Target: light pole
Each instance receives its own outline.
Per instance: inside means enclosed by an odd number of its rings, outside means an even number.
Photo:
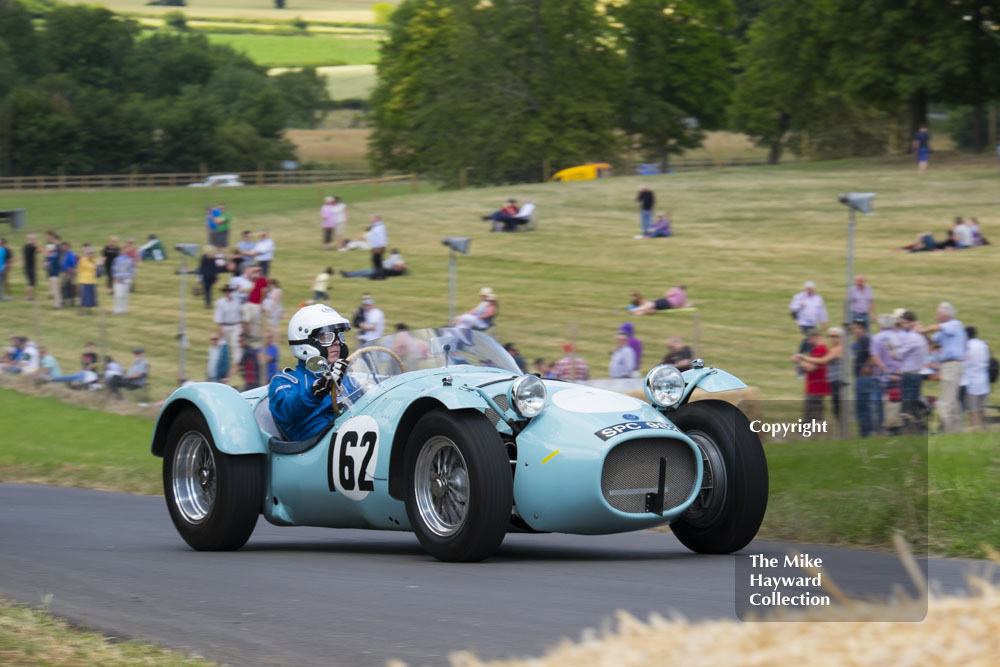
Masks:
[[[449,259],[449,315],[448,324],[449,326],[454,322],[455,314],[456,287],[457,277],[456,252],[463,254],[468,254],[469,249],[470,239],[465,237],[449,237],[442,239],[442,244],[450,248]]]
[[[850,421],[849,398],[851,394],[853,367],[853,356],[850,338],[851,326],[851,315],[850,302],[851,290],[854,280],[854,250],[855,212],[859,211],[868,216],[872,215],[872,200],[876,193],[840,193],[837,200],[847,206],[849,213],[846,258],[846,278],[845,297],[843,309],[843,324],[841,376],[840,399],[841,406],[840,425],[841,436],[846,438],[849,433]]]
[[[180,276],[179,287],[180,293],[178,329],[177,337],[178,343],[178,385],[182,384],[187,380],[185,372],[186,351],[189,347],[189,342],[186,330],[186,277],[187,273],[186,264],[186,258],[197,256],[199,245],[192,243],[177,243],[174,248],[181,252],[180,263]]]

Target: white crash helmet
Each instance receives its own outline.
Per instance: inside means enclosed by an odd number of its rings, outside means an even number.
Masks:
[[[341,357],[347,357],[347,351],[344,333],[351,329],[349,321],[332,308],[322,304],[314,304],[299,309],[290,319],[287,332],[288,342],[295,357],[304,361],[314,356],[327,357],[327,348],[332,344],[335,336],[341,343]]]

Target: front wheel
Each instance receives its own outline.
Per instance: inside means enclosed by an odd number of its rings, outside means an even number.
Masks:
[[[263,467],[261,457],[254,455],[230,456],[218,450],[203,415],[196,409],[184,408],[170,427],[164,452],[163,475],[164,491],[171,519],[183,539],[194,549],[211,551],[239,549],[246,543],[254,529],[261,508],[264,492]]]
[[[746,546],[755,536],[762,522],[766,510],[769,483],[766,459],[759,437],[751,430],[749,420],[734,406],[723,401],[705,400],[683,405],[671,418],[677,427],[696,442],[701,453],[704,469],[701,490],[693,503],[680,519],[671,524],[671,530],[686,547],[698,553],[721,554],[734,552]]]
[[[412,432],[407,445],[407,487],[405,504],[409,520],[421,544],[430,554],[443,561],[470,562],[482,560],[496,552],[503,540],[509,524],[513,502],[512,479],[509,460],[501,438],[493,426],[479,413],[434,410],[422,417]]]

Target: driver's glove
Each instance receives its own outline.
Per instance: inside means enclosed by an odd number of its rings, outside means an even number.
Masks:
[[[331,373],[332,379],[336,384],[340,385],[346,372],[348,362],[344,359],[338,359],[334,364]]]
[[[314,381],[311,388],[313,396],[317,398],[322,398],[329,394],[333,385],[334,381],[333,377],[329,374],[325,373]]]

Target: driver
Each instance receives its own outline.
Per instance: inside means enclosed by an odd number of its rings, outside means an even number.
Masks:
[[[271,379],[269,387],[270,409],[275,422],[291,441],[305,440],[317,434],[336,416],[330,396],[334,383],[342,386],[347,365],[348,348],[343,336],[350,328],[350,323],[335,310],[326,305],[316,304],[299,309],[290,319],[288,327],[288,340],[292,353],[299,361],[295,368],[286,368]],[[306,368],[305,361],[318,355],[330,364],[330,373],[313,373]]]

